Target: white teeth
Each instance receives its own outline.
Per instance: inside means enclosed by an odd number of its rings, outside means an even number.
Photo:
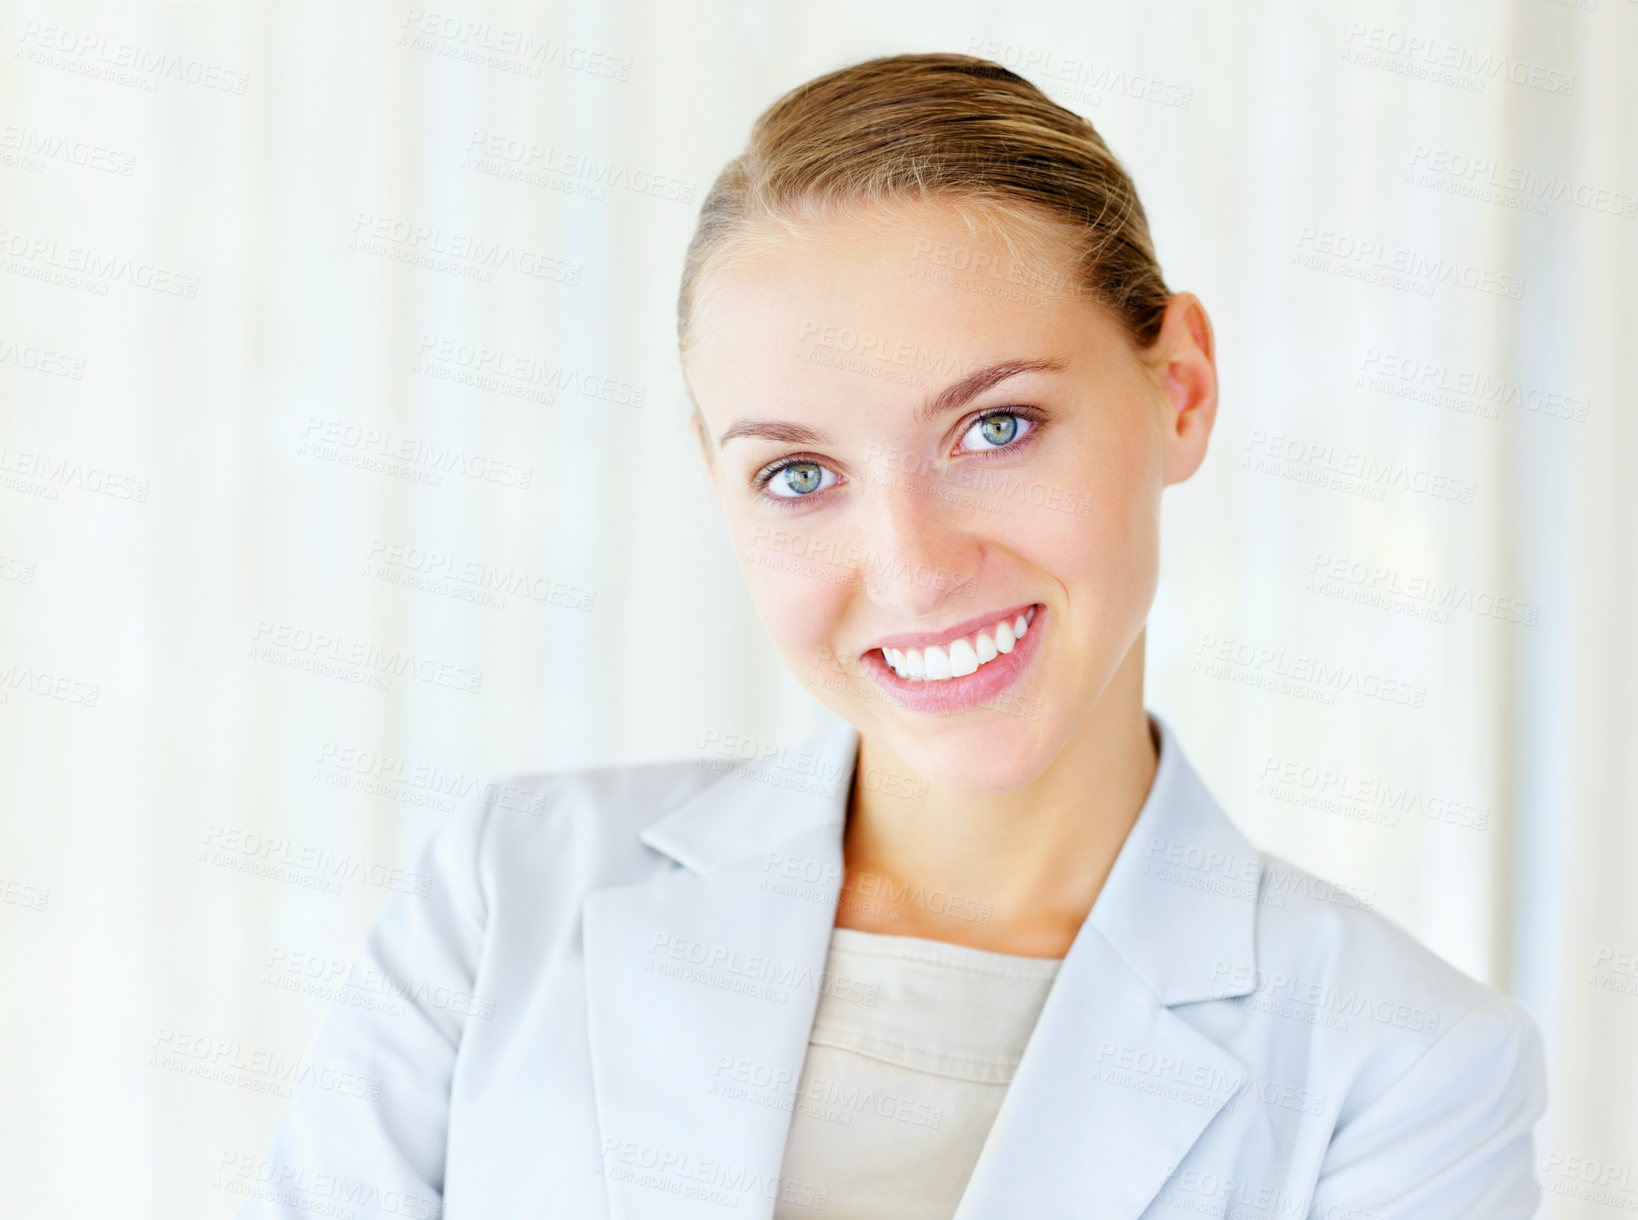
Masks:
[[[938,681],[970,675],[999,656],[1012,652],[1018,639],[1026,633],[1035,613],[1033,606],[1009,622],[1004,620],[972,636],[955,640],[945,646],[933,646],[923,649],[884,648],[882,654],[888,664],[902,679]]]
[[[937,680],[949,678],[952,674],[949,658],[944,649],[938,646],[930,646],[924,650],[924,660],[927,678],[931,680]]]

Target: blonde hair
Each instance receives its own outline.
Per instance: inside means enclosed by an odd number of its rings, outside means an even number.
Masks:
[[[734,258],[752,256],[759,245],[795,223],[857,205],[885,209],[935,199],[956,204],[971,226],[986,221],[1005,237],[1010,251],[1020,238],[1036,252],[1036,265],[1066,265],[1054,290],[1081,294],[1111,310],[1140,353],[1153,345],[1170,295],[1157,264],[1145,215],[1133,183],[1090,122],[1054,102],[1026,79],[989,60],[960,54],[930,53],[876,58],[820,76],[785,93],[755,121],[745,151],[725,165],[704,200],[684,262],[677,305],[678,349],[687,351],[707,272]]]

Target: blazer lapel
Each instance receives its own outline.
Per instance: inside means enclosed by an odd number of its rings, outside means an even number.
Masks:
[[[583,906],[591,1053],[612,1219],[720,1217],[724,1206],[767,1220],[780,1193],[810,1202],[812,1184],[779,1180],[784,1145],[820,989],[837,984],[823,972],[842,876],[842,834],[857,745],[857,731],[841,721],[767,767],[746,763],[648,826],[639,837],[676,863],[643,882],[591,891]],[[1255,979],[1254,922],[1261,857],[1234,828],[1191,767],[1167,722],[1150,712],[1161,747],[1155,781],[1088,918],[1068,951],[954,1219],[985,1220],[996,1215],[1097,1215],[1108,1220],[1136,1220],[1248,1075],[1245,1065],[1172,1011],[1172,1006],[1250,993]]]
[[[640,838],[678,863],[643,882],[591,891],[583,902],[585,963],[592,1062],[611,1218],[721,1216],[725,1205],[744,1216],[767,1219],[782,1191],[798,1200],[811,1185],[778,1179],[792,1106],[821,988],[831,985],[823,970],[842,877],[841,832],[858,739],[845,723],[782,755],[778,765],[742,765],[643,830]]]
[[[1001,1215],[1097,1216],[1104,1220],[1134,1220],[1141,1215],[1206,1127],[1247,1078],[1239,1059],[1210,1041],[1158,1001],[1102,936],[1085,924],[1073,952],[1065,960],[954,1218],[973,1220]]]
[[[1212,1121],[1250,1076],[1243,1062],[1170,1010],[1174,1005],[1246,994],[1253,990],[1255,906],[1261,858],[1221,811],[1183,754],[1168,724],[1150,712],[1162,744],[1156,778],[1100,895],[1065,958],[954,1219],[972,1220],[999,1215],[1096,1215],[1105,1220],[1137,1220]]]

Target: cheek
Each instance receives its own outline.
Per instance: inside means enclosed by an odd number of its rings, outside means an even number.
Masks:
[[[738,533],[738,553],[746,583],[763,624],[787,663],[795,668],[828,658],[834,629],[847,605],[857,574],[842,560],[837,543],[821,533],[795,526],[762,523]]]
[[[1078,474],[1058,509],[1035,512],[1036,562],[1064,584],[1073,606],[1102,608],[1104,614],[1145,601],[1152,594],[1158,563],[1158,481],[1140,449],[1103,450],[1103,457],[1089,452],[1073,465]]]

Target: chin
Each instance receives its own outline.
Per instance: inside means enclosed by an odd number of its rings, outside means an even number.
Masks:
[[[869,730],[908,770],[937,789],[965,796],[995,795],[1023,787],[1040,777],[1051,765],[1061,748],[1062,739],[1046,727],[1046,716],[1033,720],[1005,713],[990,712],[982,715],[967,714],[940,722],[930,717],[927,724],[876,724]]]

